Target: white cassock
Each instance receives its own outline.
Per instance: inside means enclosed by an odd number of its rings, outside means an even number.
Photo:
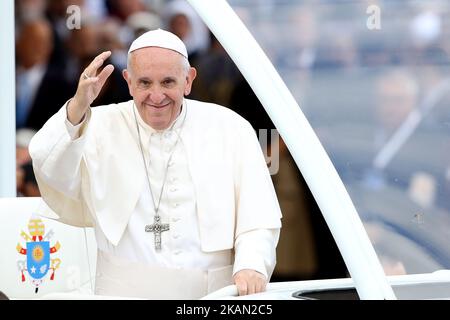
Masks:
[[[194,299],[232,283],[232,275],[242,269],[254,269],[270,278],[275,266],[275,251],[279,235],[281,212],[265,161],[256,136],[250,124],[231,110],[214,104],[185,99],[182,111],[171,127],[163,131],[156,131],[143,121],[132,101],[93,108],[79,126],[73,126],[67,121],[66,104],[44,126],[33,138],[29,147],[34,169],[43,199],[58,215],[61,222],[76,226],[94,226],[98,248],[96,294],[140,297],[159,299]],[[152,224],[155,212],[152,195],[157,206],[167,164],[167,173],[159,211],[163,223],[169,223],[169,230],[161,233],[162,251],[155,251],[154,234],[145,232],[145,226]],[[151,187],[150,192],[140,149],[133,107],[140,127],[143,151],[149,172]]]

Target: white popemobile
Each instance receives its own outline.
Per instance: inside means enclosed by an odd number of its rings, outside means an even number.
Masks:
[[[313,299],[449,299],[450,293],[450,251],[447,247],[450,229],[449,197],[442,196],[444,183],[436,178],[450,176],[447,164],[428,164],[431,160],[446,158],[432,152],[444,152],[445,133],[428,127],[422,132],[421,125],[435,106],[439,104],[450,84],[446,78],[425,96],[416,111],[411,112],[390,138],[385,141],[373,159],[372,168],[366,175],[356,175],[356,163],[363,157],[364,151],[357,149],[353,155],[347,152],[356,145],[354,140],[346,140],[339,135],[339,123],[330,121],[322,123],[316,121],[312,127],[279,74],[251,34],[226,0],[188,0],[232,58],[258,97],[283,138],[314,197],[338,246],[349,273],[350,278],[268,283],[266,292],[239,297],[235,286],[226,287],[208,295],[203,299],[288,299],[292,300]],[[2,245],[0,249],[0,290],[11,299],[119,299],[123,297],[101,297],[93,294],[96,260],[96,245],[93,230],[71,227],[50,219],[54,214],[40,198],[5,198],[0,198],[0,220]],[[293,2],[288,1],[276,8],[266,2],[260,9],[253,1],[229,1],[237,12],[243,13],[244,21],[246,6],[253,6],[251,12],[258,12],[267,19],[266,9],[288,11]],[[335,134],[333,144],[319,138],[312,128],[321,133],[328,129]],[[403,274],[391,275],[385,261],[396,261]],[[393,172],[395,179],[389,180],[379,172]],[[420,170],[413,168],[410,174],[404,173],[417,162]],[[401,183],[404,176],[409,176],[407,188]],[[38,232],[33,229],[33,224],[46,228]],[[343,127],[352,128],[351,120],[347,119]],[[340,77],[335,75],[338,83],[343,83]],[[402,152],[406,148],[408,153],[402,158]],[[340,166],[339,159],[344,159],[344,165]],[[438,141],[440,147],[432,149]],[[325,117],[318,111],[316,115]]]

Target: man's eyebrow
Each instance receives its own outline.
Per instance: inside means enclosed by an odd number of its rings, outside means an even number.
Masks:
[[[177,80],[177,78],[176,77],[168,76],[166,77],[164,77],[162,81],[163,82],[176,82]]]

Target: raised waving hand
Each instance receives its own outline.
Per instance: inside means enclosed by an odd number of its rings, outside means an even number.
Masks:
[[[103,65],[105,60],[111,55],[111,51],[107,51],[100,54],[96,57],[94,59],[84,71],[80,77],[77,90],[73,98],[70,102],[67,108],[67,116],[69,121],[74,125],[80,123],[87,110],[95,99],[96,99],[107,79],[110,76],[114,69],[113,65],[109,64],[99,71],[100,67]]]

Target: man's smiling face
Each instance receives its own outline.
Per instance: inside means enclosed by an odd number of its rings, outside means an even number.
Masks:
[[[145,47],[132,52],[129,58],[129,63],[128,70],[124,70],[123,75],[128,84],[130,94],[133,98],[142,119],[153,128],[157,130],[162,130],[168,128],[179,115],[184,96],[190,93],[193,81],[197,73],[194,68],[190,68],[185,57],[178,53],[172,50],[156,47]]]

